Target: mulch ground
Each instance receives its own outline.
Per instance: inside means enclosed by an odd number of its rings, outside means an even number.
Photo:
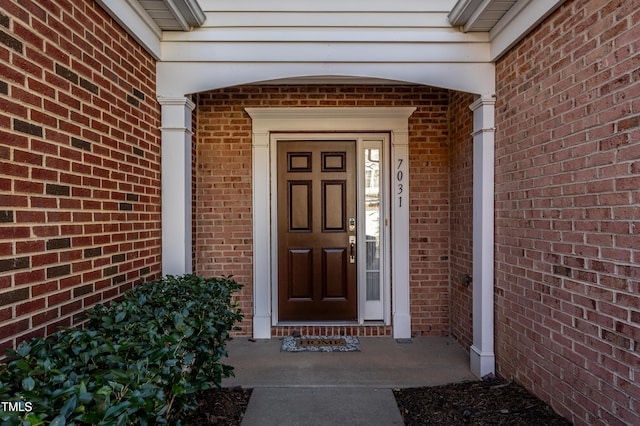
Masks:
[[[495,379],[491,380],[453,384],[443,386],[400,389],[394,389],[394,395],[406,426],[429,425],[468,425],[541,426],[559,426],[572,425],[569,421],[558,415],[545,403],[516,384]]]
[[[447,425],[472,425],[481,426],[485,425],[524,426],[566,426],[572,424],[558,415],[546,404],[516,384],[495,379],[482,381],[467,382],[442,386],[394,389],[394,395],[406,426]],[[195,425],[239,426],[249,401],[252,389],[237,388],[213,389],[202,394],[198,412],[189,418],[186,424]]]
[[[213,389],[202,393],[200,399],[198,411],[188,418],[185,423],[187,425],[195,425],[238,426],[240,425],[251,395],[252,389],[247,389],[238,387],[228,388]]]

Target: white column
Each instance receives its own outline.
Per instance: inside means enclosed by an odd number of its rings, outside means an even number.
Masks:
[[[270,233],[271,225],[269,205],[271,192],[269,176],[270,158],[270,133],[256,128],[255,122],[252,143],[253,207],[254,271],[254,293],[253,338],[271,338],[271,333],[271,240]]]
[[[168,98],[158,97],[161,108],[161,153],[162,211],[162,275],[180,275],[192,272],[192,114],[195,104],[186,97],[174,98]]]
[[[494,195],[494,169],[495,99],[483,97],[473,103],[470,108],[473,112],[473,273],[473,343],[470,353],[470,366],[473,373],[480,378],[495,371],[494,334]]]
[[[411,338],[409,255],[409,172],[408,131],[392,131],[392,197],[392,250],[403,253],[403,255],[393,257],[392,274],[392,292],[393,338],[398,339],[406,339]]]

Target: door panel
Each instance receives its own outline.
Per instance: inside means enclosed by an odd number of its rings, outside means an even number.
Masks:
[[[357,272],[354,249],[350,245],[349,236],[354,237],[357,233],[347,225],[349,219],[357,216],[355,155],[356,151],[355,141],[280,141],[277,148],[278,170],[278,291],[279,321],[357,321]]]
[[[323,296],[326,299],[333,298],[346,299],[348,296],[348,280],[346,268],[347,262],[346,250],[339,248],[328,248],[323,250],[322,274]]]
[[[345,232],[346,204],[346,181],[322,181],[322,202],[323,232]]]
[[[312,181],[290,181],[288,184],[288,198],[289,212],[288,227],[291,232],[300,231],[311,232],[311,216],[312,200],[311,195],[312,185]]]
[[[311,249],[303,248],[298,249],[290,249],[288,259],[289,268],[287,272],[288,274],[289,290],[288,288],[289,297],[293,299],[304,299],[311,300],[313,296],[313,290],[311,285],[313,272],[313,261]]]

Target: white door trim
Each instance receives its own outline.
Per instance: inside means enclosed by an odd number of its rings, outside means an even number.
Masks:
[[[391,255],[393,268],[392,277],[392,318],[394,338],[411,338],[411,327],[409,293],[409,205],[408,183],[409,179],[408,156],[408,118],[415,111],[415,107],[327,108],[245,108],[252,119],[252,165],[254,257],[253,261],[254,297],[253,338],[270,338],[273,322],[272,311],[271,260],[273,255],[270,212],[271,200],[270,182],[271,164],[270,156],[271,132],[366,132],[370,133],[387,132],[391,135],[392,203],[391,244],[393,248]]]

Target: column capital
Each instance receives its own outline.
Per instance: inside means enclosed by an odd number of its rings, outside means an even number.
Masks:
[[[160,96],[156,98],[161,106],[182,106],[187,108],[191,111],[195,109],[195,103],[187,97],[164,97]]]
[[[481,107],[488,106],[490,107],[495,106],[496,100],[495,96],[488,97],[486,96],[481,96],[470,105],[469,106],[470,110],[474,111]]]
[[[478,133],[489,132],[493,133],[495,130],[495,105],[496,101],[495,97],[480,97],[468,107],[473,111],[473,134],[474,138]]]
[[[192,112],[196,106],[188,97],[157,97],[158,101],[161,106],[161,131],[180,132],[188,133],[190,136],[192,132]]]

